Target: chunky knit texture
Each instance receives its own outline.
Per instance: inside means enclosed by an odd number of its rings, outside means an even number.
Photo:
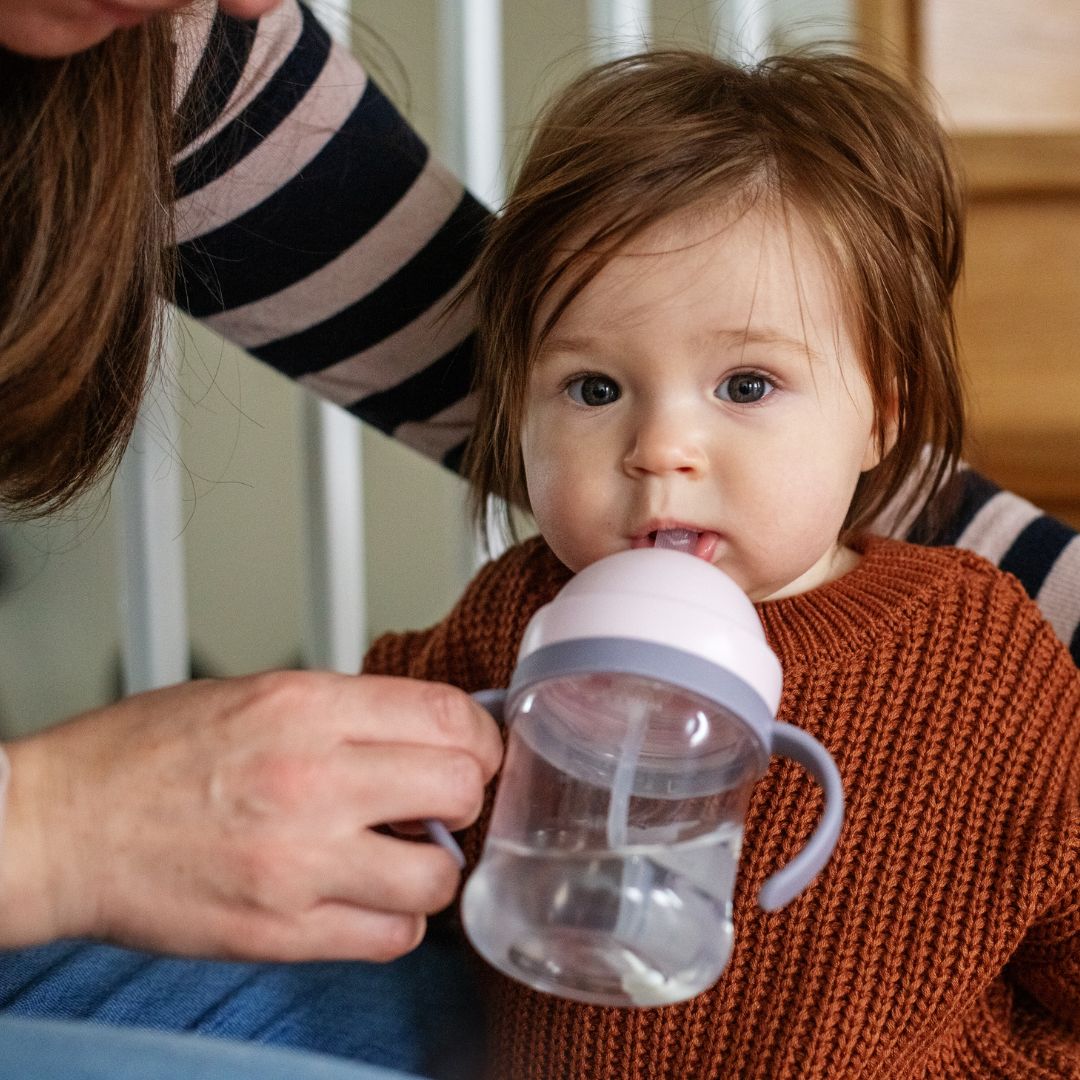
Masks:
[[[789,908],[765,915],[753,901],[763,881],[802,847],[821,813],[821,793],[800,767],[777,758],[755,788],[749,811],[734,905],[735,943],[730,963],[715,987],[685,1004],[646,1010],[610,1009],[560,1001],[491,972],[492,1075],[502,1080],[645,1080],[829,1078],[1007,1078],[1045,1080],[1080,1074],[1080,673],[1016,581],[972,553],[867,539],[861,564],[850,574],[809,593],[758,606],[769,641],[784,666],[784,690],[779,717],[812,733],[833,753],[842,774],[847,803],[845,824],[835,854],[821,876]],[[452,613],[431,631],[382,637],[373,647],[364,670],[446,681],[470,690],[508,684],[524,625],[570,576],[541,541],[522,544],[480,572]],[[478,858],[488,812],[463,838],[470,864]]]

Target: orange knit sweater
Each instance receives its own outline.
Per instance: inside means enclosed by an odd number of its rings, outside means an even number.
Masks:
[[[1080,1077],[1080,673],[1016,581],[973,554],[869,539],[860,565],[851,574],[808,593],[758,606],[768,639],[785,669],[780,718],[803,727],[826,745],[841,769],[847,804],[842,836],[826,870],[796,901],[779,913],[765,914],[752,902],[765,878],[802,848],[822,808],[818,788],[797,765],[776,759],[754,790],[739,867],[734,909],[735,943],[730,963],[715,987],[686,1003],[657,1009],[611,1009],[561,1001],[490,972],[492,1075],[500,1080],[682,1080],[723,1077],[750,1080]],[[430,631],[382,637],[373,647],[364,669],[451,682],[469,690],[508,684],[524,625],[570,576],[541,541],[534,539],[482,570],[448,618]],[[487,813],[463,838],[469,862],[477,860]]]

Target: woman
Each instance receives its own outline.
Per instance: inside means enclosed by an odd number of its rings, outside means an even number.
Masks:
[[[33,514],[62,506],[114,465],[127,440],[156,349],[160,298],[166,295],[283,371],[322,389],[362,417],[450,462],[459,457],[469,422],[469,316],[440,322],[441,299],[455,289],[474,254],[486,213],[437,163],[355,62],[292,0],[274,11],[270,0],[240,0],[221,12],[171,3],[130,7],[93,0],[0,1],[0,282],[0,497],[8,509]],[[9,1011],[206,1030],[320,1049],[409,1068],[424,1068],[424,998],[399,999],[393,972],[341,961],[386,961],[410,952],[424,935],[425,917],[451,901],[460,873],[446,851],[375,831],[383,823],[437,816],[457,828],[474,819],[502,749],[489,716],[451,688],[323,673],[280,672],[248,678],[197,682],[128,699],[7,747],[12,769],[0,878],[0,948],[0,997]],[[457,973],[437,942],[404,961],[413,985],[447,997]],[[83,944],[24,948],[85,937],[178,956],[254,961],[335,961],[326,965],[205,964]]]

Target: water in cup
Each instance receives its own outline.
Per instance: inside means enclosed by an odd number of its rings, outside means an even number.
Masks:
[[[473,945],[490,963],[539,989],[592,1003],[653,1006],[686,999],[711,985],[726,963],[732,940],[731,901],[746,804],[760,758],[754,741],[740,722],[706,699],[658,680],[629,675],[593,674],[549,680],[518,704],[500,784],[521,798],[497,802],[482,861],[465,887],[462,916]]]
[[[633,1006],[659,1006],[683,1000],[709,987],[726,964],[732,943],[731,897],[742,829],[729,824],[683,843],[627,844],[621,848],[568,851],[560,847],[527,846],[496,839],[489,841],[483,864],[469,882],[464,901],[464,913],[476,948],[492,963],[537,988],[587,1002]]]

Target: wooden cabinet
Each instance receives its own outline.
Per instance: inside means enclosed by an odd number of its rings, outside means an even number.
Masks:
[[[957,139],[969,187],[966,271],[957,298],[959,331],[972,408],[967,456],[994,479],[1080,528],[1080,61],[1080,4],[1073,0],[1048,0],[1035,6],[1008,0],[858,0],[856,16],[860,43],[870,57],[894,70],[916,72],[930,81],[938,96],[942,120]]]

